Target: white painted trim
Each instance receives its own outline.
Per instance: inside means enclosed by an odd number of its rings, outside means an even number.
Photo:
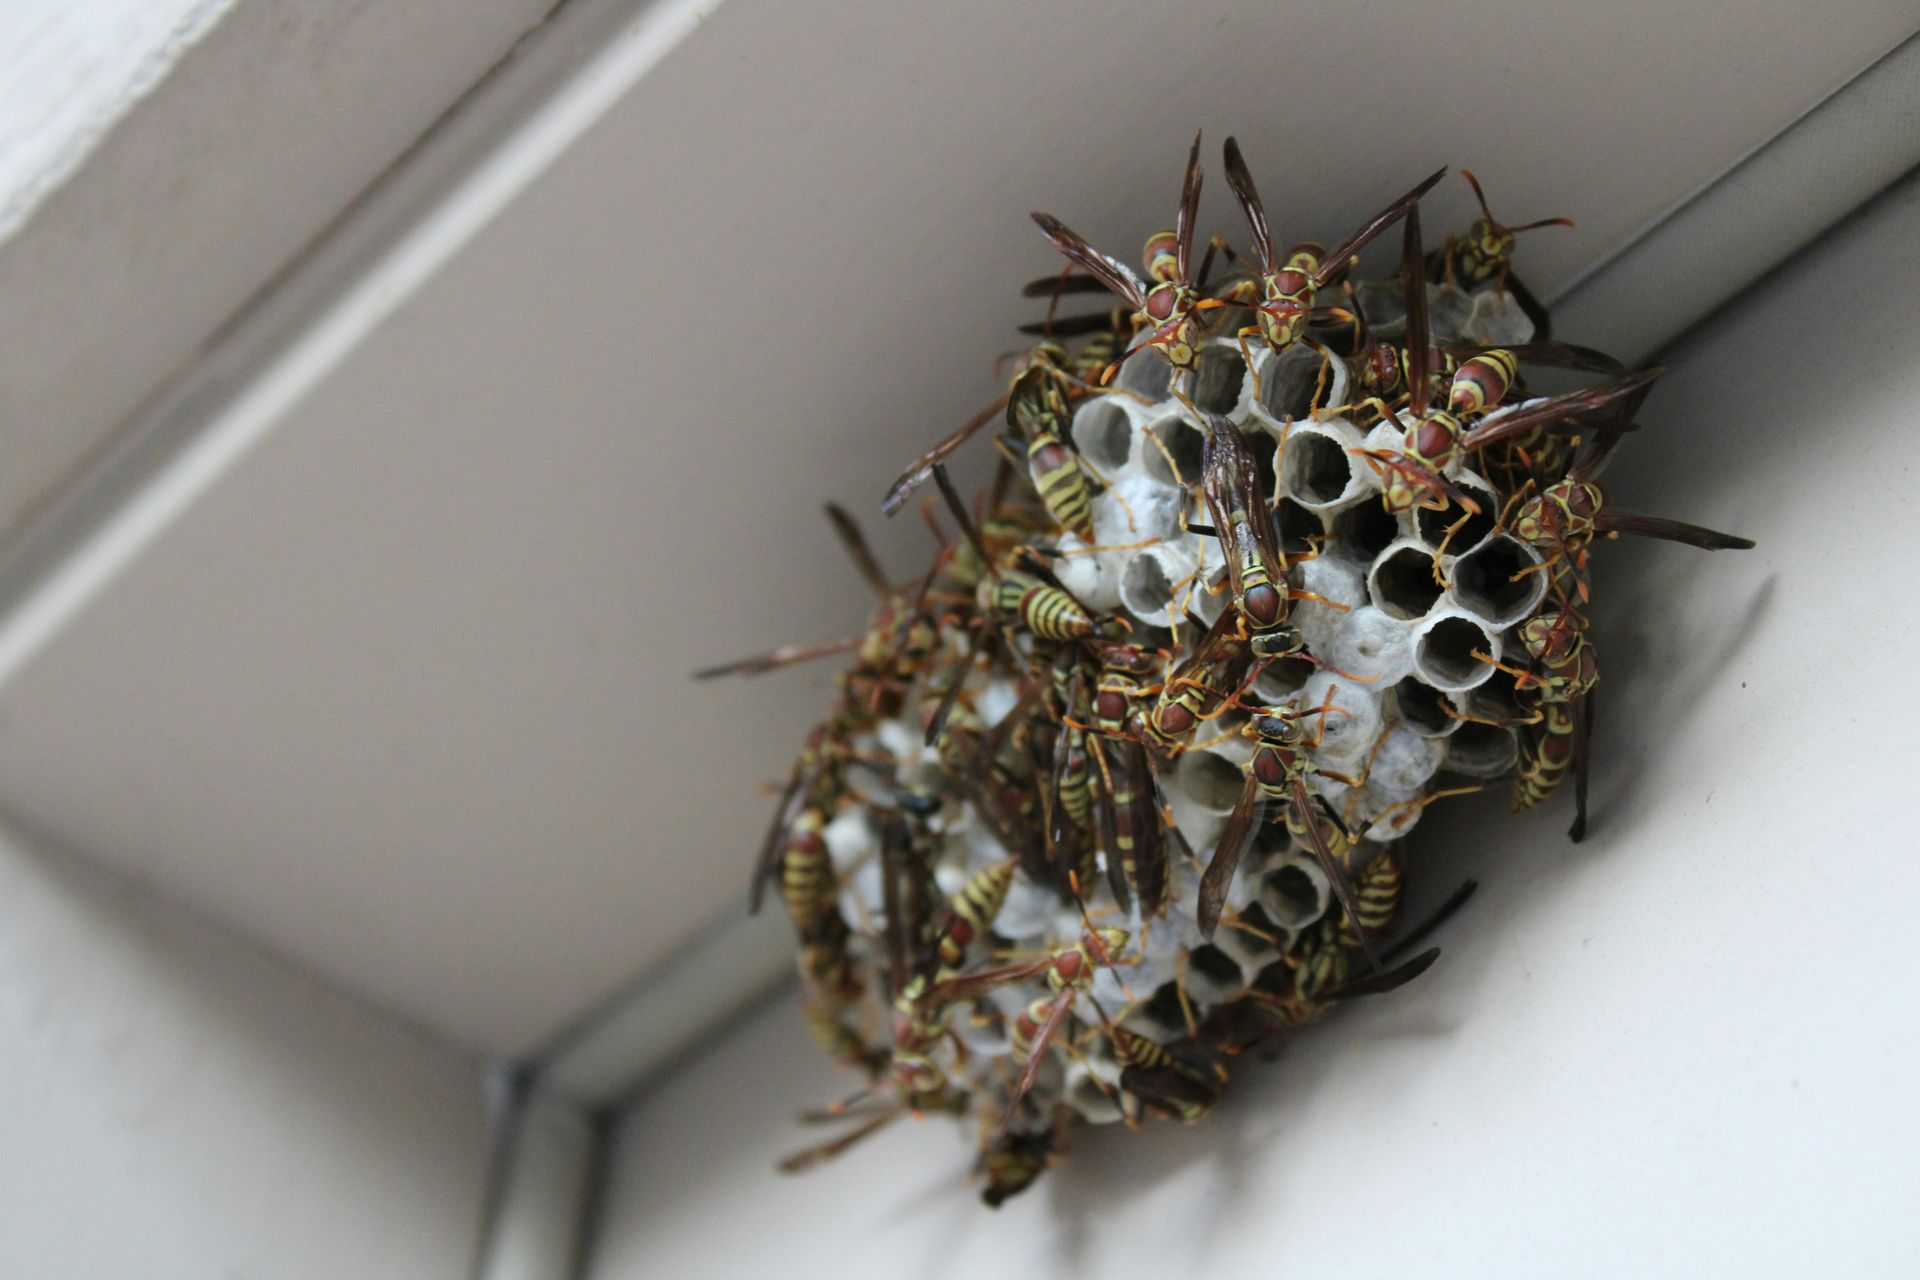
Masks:
[[[603,1136],[598,1120],[583,1105],[537,1085],[514,1109],[496,1167],[491,1210],[480,1241],[474,1272],[475,1280],[559,1280],[577,1273],[587,1222],[587,1212],[598,1179]]]
[[[42,201],[81,166],[114,124],[157,85],[182,55],[233,7],[234,0],[186,0],[138,5],[69,2],[60,4],[21,5],[0,15],[0,242],[25,223]]]
[[[1691,199],[1678,206],[1619,253],[1587,272],[1552,303],[1556,332],[1634,363],[1643,362],[1920,163],[1920,35],[1897,47]]]
[[[792,932],[778,910],[770,909],[758,917],[732,913],[701,932],[699,942],[642,978],[632,990],[564,1036],[539,1066],[542,1081],[591,1107],[616,1107],[660,1069],[709,1036],[789,978],[793,970]]]
[[[259,305],[235,321],[202,361],[133,428],[75,492],[25,532],[18,551],[0,571],[0,685],[6,682],[149,542],[269,432],[277,419],[539,175],[721,2],[717,0],[575,0],[559,11],[424,143],[412,160],[372,194]]]

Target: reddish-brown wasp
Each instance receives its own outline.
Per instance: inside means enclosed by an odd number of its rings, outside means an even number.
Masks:
[[[1503,225],[1492,216],[1477,178],[1471,171],[1463,170],[1483,215],[1471,225],[1465,238],[1449,237],[1444,247],[1434,250],[1425,267],[1430,279],[1451,285],[1458,281],[1471,287],[1493,279],[1499,289],[1510,292],[1533,324],[1537,338],[1544,339],[1550,334],[1550,318],[1545,307],[1510,269],[1518,233],[1549,226],[1574,226],[1573,220],[1562,217],[1548,218],[1517,226]]]
[[[1190,272],[1192,246],[1203,173],[1199,158],[1200,134],[1196,133],[1186,170],[1175,228],[1157,232],[1146,241],[1144,255],[1150,286],[1122,262],[1089,246],[1085,240],[1048,213],[1034,212],[1031,216],[1059,252],[1135,309],[1134,324],[1146,334],[1106,370],[1102,380],[1108,379],[1119,363],[1146,348],[1153,348],[1177,370],[1191,371],[1197,363],[1201,337],[1198,312],[1223,305],[1219,300],[1202,298]]]
[[[933,473],[933,468],[999,415],[1025,445],[1029,477],[1047,509],[1061,527],[1091,541],[1089,474],[1078,455],[1066,442],[1073,396],[1094,390],[1080,375],[1085,369],[1088,356],[1070,357],[1058,343],[1045,341],[1026,352],[1007,392],[934,446],[897,477],[882,500],[882,511],[891,516]],[[1114,345],[1089,343],[1095,371],[1105,366]]]
[[[1270,708],[1255,714],[1244,731],[1258,744],[1245,767],[1247,778],[1240,797],[1223,830],[1201,881],[1198,896],[1198,922],[1204,935],[1211,937],[1220,917],[1231,880],[1248,840],[1259,826],[1269,803],[1288,804],[1338,901],[1348,915],[1358,919],[1361,914],[1352,885],[1322,832],[1306,779],[1313,772],[1356,786],[1361,781],[1314,766],[1306,757],[1314,742],[1298,721],[1332,711],[1331,703],[1307,710],[1292,707]],[[1361,944],[1371,962],[1377,959],[1363,934]]]
[[[1211,718],[1237,691],[1254,654],[1240,614],[1225,608],[1195,645],[1192,653],[1169,673],[1153,706],[1140,713],[1140,724],[1150,741],[1163,752],[1176,752],[1201,721]],[[1261,637],[1270,640],[1279,633],[1269,631]]]
[[[936,993],[945,988],[949,998],[966,998],[1006,984],[1043,976],[1054,994],[1023,1011],[1012,1029],[1016,1044],[1026,1045],[1024,1072],[1009,1094],[1008,1111],[1009,1119],[1036,1079],[1054,1039],[1072,1011],[1077,996],[1091,985],[1097,968],[1114,966],[1130,935],[1122,929],[1088,927],[1077,944],[1048,952],[1045,956],[961,975],[935,988]]]
[[[1274,518],[1257,463],[1238,429],[1223,416],[1209,414],[1203,450],[1202,487],[1227,568],[1234,604],[1255,654],[1266,659],[1297,651],[1301,642],[1289,623],[1292,590],[1287,577],[1289,566],[1276,536]]]
[[[1434,389],[1430,373],[1436,362],[1427,321],[1425,286],[1418,267],[1421,260],[1418,206],[1407,211],[1403,247],[1402,281],[1407,313],[1407,352],[1408,420],[1403,420],[1387,402],[1376,397],[1360,402],[1375,408],[1403,432],[1399,449],[1360,451],[1383,478],[1383,503],[1397,513],[1418,507],[1442,511],[1452,501],[1471,513],[1479,508],[1447,476],[1471,452],[1541,429],[1573,435],[1588,430],[1573,420],[1638,397],[1662,371],[1655,367],[1589,387],[1495,412],[1516,376],[1516,361],[1509,350],[1485,349],[1460,364],[1453,373],[1444,410],[1431,407]],[[1631,424],[1610,421],[1610,429],[1626,430]],[[1483,417],[1470,427],[1468,419]]]
[[[1313,242],[1299,243],[1282,259],[1275,249],[1264,207],[1235,138],[1228,137],[1224,150],[1225,175],[1251,227],[1253,255],[1258,271],[1261,300],[1252,304],[1258,324],[1240,334],[1243,345],[1246,333],[1258,332],[1271,350],[1277,353],[1302,340],[1316,307],[1316,292],[1342,277],[1359,253],[1379,234],[1408,212],[1446,174],[1445,166],[1372,217],[1330,254]]]
[[[1613,538],[1629,535],[1659,538],[1709,550],[1753,548],[1754,541],[1677,520],[1612,512],[1596,478],[1621,438],[1609,427],[1587,447],[1562,479],[1520,500],[1508,526],[1513,534],[1543,554],[1542,570],[1565,562],[1576,571],[1581,600],[1588,598],[1585,574],[1587,548],[1594,537]]]

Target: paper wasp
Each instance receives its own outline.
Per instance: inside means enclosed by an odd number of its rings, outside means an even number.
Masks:
[[[1219,299],[1202,298],[1189,269],[1203,173],[1199,158],[1201,135],[1196,133],[1187,164],[1175,228],[1154,233],[1145,243],[1144,259],[1151,286],[1121,261],[1090,247],[1085,240],[1050,214],[1034,211],[1032,218],[1059,252],[1133,308],[1135,325],[1147,334],[1105,369],[1101,381],[1108,381],[1118,364],[1149,347],[1157,352],[1177,370],[1191,372],[1197,366],[1201,338],[1198,312],[1224,305]]]
[[[1316,292],[1342,277],[1359,253],[1378,235],[1417,206],[1418,199],[1440,181],[1447,169],[1441,168],[1371,218],[1330,254],[1314,242],[1298,243],[1283,260],[1275,249],[1264,207],[1235,138],[1228,137],[1224,150],[1225,176],[1249,223],[1261,297],[1252,306],[1258,323],[1239,335],[1244,347],[1245,334],[1256,331],[1275,354],[1304,339],[1308,323],[1316,309]]]
[[[1673,541],[1708,550],[1753,548],[1754,541],[1676,520],[1609,511],[1606,496],[1596,477],[1621,439],[1610,422],[1561,479],[1520,500],[1509,524],[1511,533],[1543,554],[1542,571],[1565,562],[1578,574],[1580,596],[1584,600],[1588,594],[1584,578],[1587,547],[1593,539],[1635,535]]]
[[[1314,772],[1357,786],[1361,781],[1315,767],[1306,757],[1314,742],[1297,723],[1308,716],[1324,716],[1332,709],[1330,702],[1305,711],[1291,705],[1257,711],[1244,731],[1258,744],[1244,768],[1247,776],[1240,798],[1230,814],[1202,878],[1198,898],[1198,920],[1202,933],[1210,938],[1219,921],[1231,880],[1248,840],[1260,824],[1268,803],[1287,804],[1342,909],[1358,920],[1361,914],[1352,884],[1324,835],[1305,779]],[[1377,962],[1370,944],[1362,934],[1361,943],[1370,961]],[[1325,811],[1338,824],[1337,816]]]

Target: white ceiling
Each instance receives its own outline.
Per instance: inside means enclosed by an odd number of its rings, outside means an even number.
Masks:
[[[826,496],[867,511],[899,463],[992,395],[991,355],[1014,344],[1012,286],[1054,264],[1024,214],[1040,206],[1124,254],[1170,214],[1191,130],[1240,134],[1283,236],[1334,235],[1441,162],[1474,167],[1509,220],[1572,213],[1580,227],[1527,237],[1520,262],[1549,295],[1784,126],[1913,28],[1904,0],[1853,5],[1846,22],[1786,0],[1713,7],[1543,2],[1492,17],[1483,5],[1128,4],[1125,21],[1090,22],[1083,6],[1009,1],[929,8],[874,0],[826,6],[735,0],[711,13],[459,250],[373,325],[181,514],[167,522],[0,689],[0,807],[98,857],[146,876],[369,997],[485,1051],[523,1052],[743,899],[745,865],[768,814],[754,783],[778,772],[821,704],[824,672],[721,687],[689,685],[683,672],[721,655],[851,630],[864,604],[817,511]],[[903,575],[925,551],[920,533],[886,529],[881,554]],[[1466,217],[1467,191],[1446,183],[1426,220],[1436,234]],[[1216,180],[1203,207],[1206,226],[1238,234]]]
[[[0,7],[0,307],[0,543],[11,553],[24,531],[53,510],[96,456],[122,439],[130,415],[205,349],[217,332],[450,108],[549,9],[553,0],[418,0],[388,5],[328,0],[10,0]]]

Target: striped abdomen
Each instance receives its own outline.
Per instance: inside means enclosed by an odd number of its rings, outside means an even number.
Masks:
[[[1034,1042],[1053,1009],[1055,999],[1067,998],[1063,995],[1055,997],[1044,997],[1032,1001],[1012,1023],[1009,1034],[1011,1056],[1017,1061],[1024,1062],[1031,1054]]]
[[[995,611],[1016,616],[1033,635],[1050,641],[1070,641],[1090,635],[1094,629],[1093,619],[1066,592],[1023,575],[1009,574],[995,580],[990,602]]]
[[[1572,707],[1564,702],[1548,702],[1541,705],[1542,721],[1524,730],[1520,746],[1520,757],[1513,795],[1513,809],[1517,812],[1535,807],[1551,796],[1565,778],[1571,766],[1574,746]]]
[[[1397,854],[1390,848],[1378,854],[1369,864],[1354,884],[1359,927],[1371,936],[1384,932],[1393,922],[1400,901],[1403,884],[1402,868]],[[1353,920],[1343,914],[1341,936],[1344,945],[1357,948],[1361,945],[1361,938]]]
[[[1463,417],[1476,416],[1490,411],[1501,403],[1518,374],[1517,361],[1510,351],[1496,350],[1482,353],[1461,364],[1454,374],[1449,395],[1449,409],[1453,414]]]
[[[1010,859],[985,868],[973,875],[949,903],[955,917],[938,944],[941,964],[950,969],[957,968],[965,958],[965,949],[974,939],[987,932],[1005,902],[1016,863]]]
[[[835,911],[816,923],[800,952],[800,967],[804,976],[820,996],[840,1001],[856,1000],[862,993],[862,984],[847,949],[850,932],[843,918]]]
[[[1317,932],[1294,972],[1294,997],[1301,1006],[1311,1005],[1322,992],[1345,981],[1348,973],[1348,954],[1341,942],[1339,926],[1330,916]]]
[[[1059,775],[1059,801],[1073,823],[1083,829],[1091,826],[1094,802],[1093,777],[1083,731],[1068,727],[1063,730],[1056,749],[1065,753]]]
[[[779,889],[782,900],[799,931],[805,936],[833,909],[838,883],[827,848],[820,834],[823,824],[818,810],[804,811],[795,821],[780,862]]]
[[[1090,489],[1086,473],[1077,456],[1050,433],[1036,432],[1029,443],[1028,458],[1031,479],[1045,507],[1060,527],[1088,542],[1094,540],[1090,502]]]

